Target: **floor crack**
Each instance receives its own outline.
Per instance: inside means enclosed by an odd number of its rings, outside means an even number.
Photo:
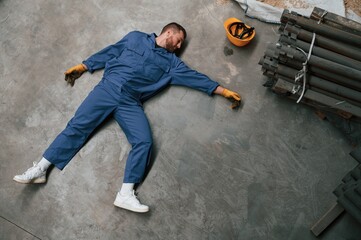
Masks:
[[[42,239],[38,237],[27,230],[23,228],[15,223],[0,215],[0,218],[4,219],[6,221],[14,225],[24,231],[31,235],[37,239],[41,240]]]

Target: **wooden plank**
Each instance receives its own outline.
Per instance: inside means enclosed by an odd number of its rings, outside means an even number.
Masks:
[[[330,97],[308,89],[304,94],[304,98],[312,100],[325,105],[331,108],[337,109],[343,111],[347,113],[350,113],[355,116],[360,117],[361,117],[361,108],[351,104],[345,101],[341,101],[337,99]]]
[[[335,14],[331,12],[327,12],[324,16],[325,10],[317,7],[314,7],[312,14],[311,12],[310,18],[319,21],[323,15],[322,22],[323,23],[333,27],[355,34],[361,35],[361,24],[357,22],[339,15]]]
[[[340,204],[336,203],[314,224],[311,228],[312,233],[316,236],[318,236],[335,220],[344,210],[344,209]]]

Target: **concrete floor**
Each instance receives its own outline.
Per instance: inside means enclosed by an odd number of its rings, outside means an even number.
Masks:
[[[277,26],[246,18],[238,4],[231,0],[135,1],[96,0],[90,1],[39,1],[0,0],[0,7],[0,111],[1,115],[0,174],[0,239],[250,239],[255,240],[316,239],[308,229],[337,201],[332,192],[341,181],[342,177],[358,163],[349,156],[352,147],[342,133],[326,121],[319,120],[312,108],[276,96],[262,86],[264,80],[258,62],[268,43],[278,40]],[[164,24],[172,21],[180,22],[188,30],[189,38],[181,58],[190,66],[206,74],[226,87],[239,92],[244,97],[244,105],[237,111],[232,111],[227,100],[217,96],[211,97],[196,91],[180,87],[171,87],[146,103],[145,109],[152,127],[155,144],[153,166],[144,183],[138,189],[140,199],[152,208],[148,214],[137,214],[114,207],[113,202],[122,180],[125,163],[130,147],[123,133],[112,118],[103,125],[63,171],[52,169],[46,185],[24,185],[15,183],[12,179],[15,174],[21,173],[41,158],[42,153],[55,137],[64,127],[82,101],[101,78],[103,71],[83,75],[71,89],[63,79],[63,72],[102,48],[117,41],[131,30],[159,33]],[[241,49],[231,45],[225,36],[223,21],[230,17],[238,17],[256,28],[257,35],[250,45]],[[349,214],[344,214],[319,238],[324,240],[339,239],[361,239],[361,227]]]

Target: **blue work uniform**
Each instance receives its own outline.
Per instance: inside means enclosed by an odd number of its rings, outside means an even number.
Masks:
[[[180,85],[199,90],[211,95],[219,84],[203,74],[191,69],[173,53],[169,52],[165,49],[157,46],[155,41],[156,35],[133,31],[128,34],[118,42],[103,49],[82,62],[87,66],[89,72],[92,73],[96,70],[104,68],[104,74],[102,79],[89,94],[77,110],[74,116],[68,123],[66,127],[55,139],[44,153],[43,156],[58,168],[63,169],[80,149],[96,127],[100,124],[110,115],[114,117],[124,132],[132,148],[127,159],[124,176],[124,183],[137,183],[141,182],[146,168],[149,162],[152,145],[152,136],[148,121],[143,109],[142,103],[169,85]]]

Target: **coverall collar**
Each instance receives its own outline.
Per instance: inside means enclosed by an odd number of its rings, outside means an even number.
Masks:
[[[158,45],[157,46],[156,39],[154,39],[158,36],[154,33],[153,33],[151,34],[150,35],[150,40],[152,41],[152,45],[151,43],[152,50],[157,51],[159,51],[163,53],[171,53],[168,50]]]

